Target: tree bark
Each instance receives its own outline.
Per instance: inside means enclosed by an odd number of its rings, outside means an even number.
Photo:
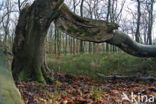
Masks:
[[[84,1],[86,0],[81,0],[80,9],[80,16],[83,17],[83,9]],[[80,53],[84,53],[84,45],[82,44],[84,44],[82,40],[80,40]]]
[[[0,50],[0,104],[24,104],[22,100],[22,98],[18,89],[17,89],[12,76],[11,71],[9,66],[10,66],[8,61],[8,57],[6,56],[8,56],[1,48]]]
[[[106,42],[110,44],[114,45],[118,47],[129,54],[140,57],[156,57],[156,46],[147,45],[143,45],[138,43],[134,41],[126,34],[118,30],[117,31],[118,26],[117,24],[111,23],[106,22],[101,20],[95,20],[81,17],[76,15],[69,10],[65,4],[64,4],[60,10],[60,16],[55,22],[57,27],[61,28],[60,29],[68,34],[73,37],[82,40],[98,43]]]
[[[154,0],[151,0],[150,3],[150,7],[148,11],[149,16],[148,19],[149,23],[148,21],[148,41],[151,46],[152,42],[152,34],[153,20],[153,10]]]
[[[137,26],[135,36],[136,41],[139,42],[140,40],[140,31],[141,17],[141,4],[140,0],[137,0],[137,11],[138,15],[137,20]]]
[[[13,75],[14,78],[20,80],[28,80],[32,79],[41,82],[45,82],[45,80],[43,74],[44,73],[42,69],[41,71],[41,68],[44,64],[44,53],[45,55],[44,48],[45,45],[44,45],[46,37],[47,32],[50,25],[52,21],[58,17],[58,11],[60,7],[63,2],[63,0],[59,0],[57,3],[55,0],[37,0],[30,6],[27,5],[22,11],[21,11],[17,27],[16,28],[16,33],[15,40],[13,46],[13,52],[14,56],[12,65]]]
[[[93,42],[105,42],[107,40],[112,38],[113,36],[113,30],[118,28],[118,25],[114,23],[109,23],[105,21],[100,20],[96,20],[85,18],[78,16],[70,11],[66,5],[64,4],[63,4],[60,10],[60,14],[59,18],[55,21],[57,27],[61,29],[63,31],[67,33],[71,36],[78,39]]]
[[[109,40],[105,41],[107,42],[114,45],[118,47],[127,53],[133,55],[133,56],[142,57],[156,57],[156,46],[154,45],[145,45],[138,43],[130,38],[128,35],[120,31],[116,30],[114,30],[113,34],[114,34],[113,38]]]
[[[106,42],[117,46],[126,52],[133,55],[141,57],[155,57],[156,55],[156,47],[154,46],[145,46],[137,43],[132,40],[125,34],[124,33],[117,30],[118,26],[117,24],[113,23],[109,23],[105,21],[100,20],[96,20],[85,18],[78,16],[70,11],[67,6],[63,3],[63,0],[37,0],[29,7],[28,5],[21,11],[17,27],[16,28],[16,34],[14,43],[13,48],[13,52],[14,56],[12,65],[13,75],[15,79],[22,80],[28,80],[32,79],[41,82],[45,82],[44,75],[43,76],[44,72],[43,68],[41,71],[41,69],[45,63],[44,60],[44,53],[45,55],[44,48],[45,40],[48,29],[51,23],[51,22],[55,20],[56,26],[71,36],[78,39],[92,42],[99,43]]]
[[[85,18],[83,18],[72,13],[63,2],[63,0],[35,0],[31,6],[26,5],[26,6],[20,13],[18,24],[16,28],[16,34],[13,46],[13,52],[14,56],[12,64],[13,75],[15,79],[22,80],[27,80],[32,79],[40,82],[44,82],[45,80],[44,76],[45,68],[43,67],[45,63],[44,57],[45,53],[45,40],[47,32],[51,22],[57,19],[56,22],[57,26],[63,31],[67,33],[71,36],[79,39],[97,43],[106,42],[117,46],[126,52],[133,55],[141,57],[156,57],[156,46],[147,46],[139,44],[132,40],[124,33],[117,30],[118,25],[113,23],[109,23],[101,20],[96,20]],[[0,53],[0,104],[23,104],[20,94],[15,85],[10,71],[7,65],[5,56],[1,50]]]

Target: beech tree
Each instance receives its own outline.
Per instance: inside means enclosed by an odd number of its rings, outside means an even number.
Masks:
[[[140,0],[137,0],[137,5],[138,3],[137,10],[138,14],[137,21],[137,27],[136,31],[135,36],[136,41],[139,42],[140,40],[139,41],[140,35],[140,24],[141,18],[140,20],[141,16],[141,11],[140,7],[141,9],[141,4]]]
[[[16,34],[13,46],[13,56],[14,54],[12,65],[12,71],[14,79],[20,80],[27,80],[32,79],[40,82],[44,82],[48,79],[50,79],[51,78],[47,78],[46,73],[48,72],[48,68],[46,67],[45,60],[45,42],[48,29],[52,21],[54,21],[57,28],[75,38],[85,41],[100,43],[106,42],[107,43],[112,44],[120,48],[124,51],[132,55],[140,57],[155,57],[156,55],[156,47],[154,46],[146,45],[142,45],[134,41],[126,34],[118,30],[118,25],[114,23],[110,23],[106,21],[90,19],[88,18],[81,17],[75,14],[69,10],[67,6],[63,3],[65,1],[61,0],[35,0],[32,5],[26,5],[24,9],[21,10],[19,18],[17,27],[15,32]],[[11,97],[9,101],[15,101],[15,104],[22,104],[20,97],[16,88],[15,87],[11,89],[17,91]],[[14,86],[14,84],[13,79],[11,79],[10,78],[9,84]],[[0,75],[1,79],[7,79],[4,75]],[[11,91],[9,90],[8,96],[4,96],[7,97],[5,98],[10,97],[9,95],[12,95]],[[14,98],[16,94],[20,100],[17,100],[17,102]],[[13,104],[11,103],[6,102],[1,104]],[[0,85],[7,85],[6,83],[2,84],[0,82]],[[0,104],[1,102],[3,98],[0,97]],[[9,73],[8,76],[13,77]],[[3,95],[5,92],[0,93]],[[4,71],[1,68],[0,71]],[[0,90],[4,88],[0,87]],[[4,61],[6,60],[1,60]]]
[[[153,16],[154,18],[153,13],[153,8],[155,0],[154,2],[154,0],[150,0],[150,2],[148,6],[147,4],[147,9],[149,17],[148,18],[148,41],[151,46],[152,43],[152,35],[153,21]]]
[[[80,7],[80,16],[83,17],[83,9],[84,1],[86,0],[81,0]],[[80,53],[83,53],[84,51],[84,44],[83,46],[84,43],[81,39],[80,41]]]
[[[86,18],[81,17],[75,14],[69,10],[67,6],[63,3],[63,0],[36,0],[31,6],[27,6],[21,11],[17,27],[16,28],[16,34],[14,43],[13,48],[13,52],[14,56],[12,65],[13,75],[15,79],[26,80],[32,79],[41,82],[45,82],[46,70],[47,72],[46,67],[44,63],[44,58],[43,58],[45,53],[44,50],[45,50],[44,46],[47,32],[50,25],[52,21],[54,21],[57,28],[75,38],[86,41],[98,43],[106,42],[117,46],[126,52],[133,55],[141,57],[152,57],[156,56],[155,52],[156,52],[155,46],[146,46],[139,44],[132,40],[124,33],[118,30],[118,25],[114,23],[109,23],[105,21]]]

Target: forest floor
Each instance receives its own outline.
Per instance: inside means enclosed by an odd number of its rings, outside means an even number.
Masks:
[[[17,86],[19,89],[22,95],[25,104],[122,104],[120,103],[127,104],[137,104],[138,102],[143,100],[143,104],[147,101],[148,102],[155,100],[156,101],[156,81],[152,82],[153,81],[139,82],[132,80],[107,80],[95,81],[88,77],[79,75],[75,75],[64,73],[59,72],[55,73],[54,78],[58,81],[54,81],[56,82],[52,84],[41,84],[37,82],[23,82],[25,81],[20,82],[16,82]],[[126,98],[127,100],[122,101],[122,98]],[[156,104],[156,102],[153,103],[150,104]]]

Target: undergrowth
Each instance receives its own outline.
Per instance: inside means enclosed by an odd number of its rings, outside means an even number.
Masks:
[[[155,66],[156,60],[156,59],[148,58],[140,58],[132,56],[122,52],[119,53],[112,53],[94,54],[90,54],[72,55],[68,55],[64,56],[64,55],[59,56],[47,55],[47,61],[49,68],[54,69],[52,70],[58,71],[70,73],[78,75],[84,75],[94,78],[92,79],[97,78],[97,74],[95,73],[102,73],[106,75],[129,75],[138,76],[142,75],[143,76],[154,75],[156,74],[155,72],[156,64]]]

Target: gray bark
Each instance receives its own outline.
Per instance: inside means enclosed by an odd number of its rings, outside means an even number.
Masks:
[[[117,46],[126,52],[133,55],[141,57],[156,57],[156,46],[152,46],[142,45],[132,40],[129,36],[124,33],[117,30],[118,25],[113,23],[109,23],[105,21],[99,20],[95,20],[81,17],[76,15],[69,10],[65,4],[62,4],[63,0],[59,0],[58,3],[53,0],[35,0],[33,4],[29,7],[27,7],[21,11],[17,27],[16,28],[16,34],[13,48],[13,52],[14,56],[12,66],[14,72],[13,73],[14,77],[18,79],[19,78],[23,79],[26,78],[28,79],[34,77],[34,80],[39,81],[44,81],[43,75],[43,71],[41,71],[41,68],[44,63],[44,57],[45,49],[44,45],[46,35],[51,22],[57,19],[55,22],[60,29],[68,34],[73,37],[83,40],[97,43],[106,42]],[[5,56],[1,50],[0,53],[0,104],[23,104],[19,92],[15,86],[11,73],[11,72],[7,66],[6,60]]]
[[[137,7],[137,11],[138,15],[137,20],[137,26],[135,36],[136,41],[139,42],[140,41],[139,37],[140,39],[140,31],[141,17],[141,4],[140,0],[137,0],[137,5],[138,3]]]
[[[4,50],[0,48],[0,104],[24,104],[24,101],[23,103],[22,98],[18,89],[17,89],[12,76],[10,67],[9,63],[8,54],[4,52]]]
[[[151,46],[152,42],[152,34],[153,20],[153,10],[154,0],[151,0],[150,5],[150,7],[148,11],[149,15],[149,19],[147,20],[149,20],[148,27],[148,41]]]
[[[44,56],[45,52],[44,51],[45,41],[48,29],[52,21],[58,17],[59,16],[58,12],[59,8],[63,1],[64,0],[60,0],[57,2],[53,0],[36,0],[31,6],[27,5],[26,6],[20,13],[20,15],[17,27],[16,28],[16,32],[15,40],[13,46],[13,52],[14,56],[12,65],[13,75],[15,79],[20,80],[28,80],[32,79],[41,82],[45,82],[44,74],[44,70],[42,68],[44,64]]]
[[[81,0],[80,9],[80,16],[83,17],[83,5],[85,0]],[[84,51],[84,45],[82,44],[84,44],[82,40],[80,40],[80,53],[83,53]]]
[[[116,30],[112,33],[114,34],[113,38],[107,41],[108,43],[113,44],[129,54],[134,55],[132,56],[143,57],[156,57],[156,46],[154,45],[145,45],[138,43],[130,38],[128,35],[120,31]]]
[[[129,54],[140,57],[156,57],[156,46],[144,45],[138,43],[134,41],[126,34],[118,30],[117,31],[118,25],[114,23],[110,23],[100,20],[96,20],[85,18],[78,16],[70,11],[65,4],[64,4],[60,10],[60,16],[55,22],[57,27],[71,36],[78,39],[87,41],[99,43],[106,42],[110,44],[114,45],[118,47]]]

